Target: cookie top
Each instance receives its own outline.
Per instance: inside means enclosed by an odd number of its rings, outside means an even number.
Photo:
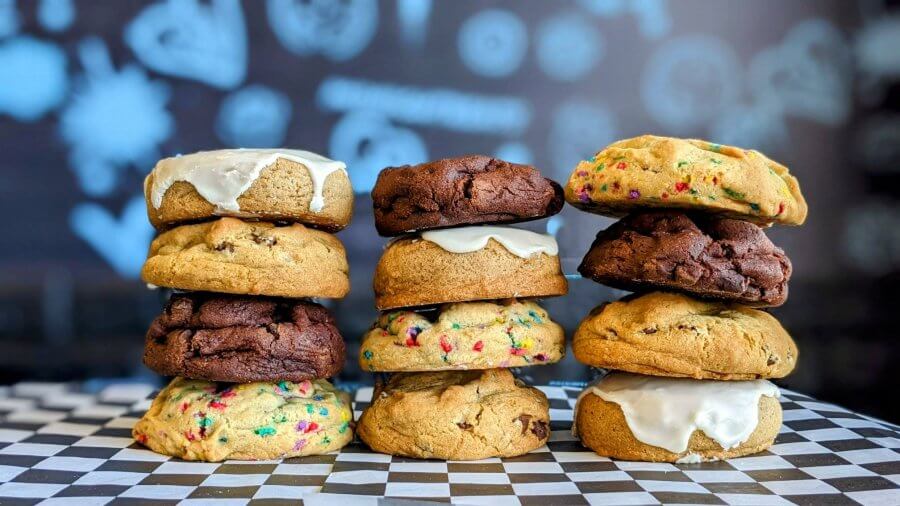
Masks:
[[[149,219],[156,228],[163,229],[182,223],[199,221],[219,216],[228,216],[276,221],[298,222],[333,232],[348,226],[352,214],[353,193],[344,162],[331,160],[307,151],[287,149],[226,149],[213,151],[204,151],[160,160],[145,180],[144,189]]]
[[[383,236],[393,236],[418,231],[462,225],[496,223],[512,223],[542,218],[558,213],[563,205],[563,191],[559,184],[541,176],[540,172],[531,166],[512,163],[482,155],[470,155],[462,157],[443,159],[412,166],[390,167],[381,171],[372,192],[376,230]]]
[[[759,152],[693,139],[682,139],[646,135],[612,143],[589,160],[580,162],[574,170],[565,188],[566,199],[570,204],[586,211],[617,217],[644,208],[665,208],[688,209],[714,213],[763,225],[773,224],[800,225],[806,220],[807,207],[798,183],[785,166],[771,160]]]
[[[798,352],[796,344],[776,319],[768,313],[738,304],[700,300],[676,293],[653,292],[639,296],[632,296],[597,307],[581,322],[573,337],[573,351],[576,359],[590,366],[656,376],[686,377],[698,379],[741,380],[785,377],[795,368]]]
[[[244,383],[256,381],[298,381],[331,377],[343,367],[345,346],[332,315],[321,305],[300,300],[237,296],[209,293],[174,293],[161,314],[152,323],[146,337],[144,363],[158,374],[216,381]]]
[[[565,341],[563,329],[549,318],[548,313],[534,302],[511,299],[499,302],[472,302],[448,304],[434,311],[416,312],[405,310],[387,312],[381,315],[363,339],[360,355],[360,367],[372,371],[414,371],[504,368],[546,364],[559,361],[565,354]]]
[[[394,374],[386,383],[377,384],[370,405],[361,416],[357,429],[360,438],[375,451],[418,458],[434,458],[452,460],[475,460],[492,457],[506,457],[524,454],[543,445],[549,437],[549,403],[543,393],[516,380],[507,369],[489,369],[482,371],[450,371]]]
[[[632,291],[663,289],[687,292],[698,297],[730,300],[756,306],[779,306],[786,300],[792,268],[791,263],[782,250],[774,246],[762,230],[752,223],[709,215],[693,214],[664,210],[631,214],[599,233],[579,267],[581,274],[603,284]]]
[[[148,410],[133,428],[133,437],[140,443],[159,453],[184,459],[216,462],[228,459],[262,460],[324,454],[341,448],[353,439],[352,412],[349,394],[338,390],[325,380],[274,383],[260,382],[236,384],[176,378],[159,393]]]
[[[279,226],[266,222],[249,222],[233,218],[221,218],[214,221],[180,226],[161,233],[151,244],[147,260],[142,269],[142,279],[149,284],[183,290],[207,291],[223,293],[298,298],[312,297],[341,298],[349,291],[348,265],[343,245],[334,235],[297,224]]]

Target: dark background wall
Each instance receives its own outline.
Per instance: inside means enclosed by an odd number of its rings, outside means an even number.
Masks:
[[[0,383],[29,379],[153,378],[140,363],[143,333],[166,296],[146,289],[136,277],[152,235],[141,201],[141,180],[159,157],[214,148],[285,146],[312,150],[346,161],[358,196],[353,225],[341,234],[352,264],[352,294],[332,304],[352,352],[342,380],[369,381],[355,366],[358,338],[374,317],[370,277],[384,241],[375,235],[368,192],[380,167],[475,152],[535,164],[547,175],[563,182],[576,161],[616,139],[646,133],[692,136],[759,149],[792,168],[810,204],[810,218],[804,227],[771,229],[771,238],[790,254],[795,267],[789,302],[774,312],[797,339],[802,352],[797,372],[781,384],[899,421],[895,395],[897,284],[900,267],[900,208],[897,203],[900,162],[900,14],[892,1],[811,1],[621,0],[482,2],[412,0],[139,2],[135,1],[0,0],[0,216]],[[557,234],[567,272],[572,272],[594,235],[611,221],[567,208],[558,218],[528,226]],[[547,301],[548,310],[571,331],[591,307],[622,294],[583,280],[564,298]],[[521,371],[535,381],[586,379],[590,372],[569,357],[564,364]]]

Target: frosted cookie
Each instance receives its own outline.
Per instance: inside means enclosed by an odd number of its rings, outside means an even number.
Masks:
[[[261,460],[323,454],[340,449],[353,439],[352,412],[349,394],[336,389],[325,380],[294,382],[229,384],[176,378],[154,398],[150,408],[133,429],[134,439],[155,452],[183,459],[216,462],[228,459]]]
[[[247,222],[234,218],[220,218],[215,221],[180,226],[162,233],[151,244],[147,259],[142,270],[142,279],[149,284],[176,289],[297,298],[306,297],[341,298],[349,292],[348,265],[344,248],[340,241],[333,235],[298,224],[278,226],[265,222]]]
[[[589,160],[580,162],[574,170],[565,188],[566,202],[587,211],[612,216],[622,216],[639,209],[656,208],[675,208],[710,212],[763,225],[773,224],[800,225],[806,220],[807,207],[798,183],[785,166],[773,161],[756,151],[691,139],[682,139],[646,135],[612,143]]]
[[[391,236],[431,229],[464,225],[510,223],[538,219],[558,213],[563,205],[563,190],[557,183],[544,177],[532,166],[512,163],[482,155],[469,155],[461,157],[436,160],[413,166],[390,167],[381,171],[372,192],[376,228],[381,235]]]
[[[376,306],[381,310],[455,302],[511,298],[542,297],[562,295],[567,292],[567,283],[560,266],[557,243],[552,236],[509,227],[485,226],[473,226],[429,231],[392,241],[386,248],[376,268],[374,279]]]
[[[597,307],[581,322],[573,337],[573,352],[577,360],[590,366],[660,376],[685,377],[701,379],[736,380],[785,377],[795,368],[798,352],[797,346],[777,320],[768,313],[737,304],[703,301],[675,293],[655,292],[640,296],[632,296]]]
[[[393,311],[382,314],[373,327],[363,338],[359,360],[361,368],[373,371],[418,371],[504,368],[546,364],[559,361],[565,354],[565,341],[563,329],[550,319],[546,311],[531,301],[508,300],[500,302],[471,302],[450,304],[431,312]]]
[[[157,374],[227,382],[277,381],[282,380],[298,381],[332,377],[340,371],[344,362],[345,345],[331,314],[319,304],[292,299],[235,296],[194,292],[173,295],[160,316],[153,321],[147,334],[143,362]]]
[[[226,149],[200,152],[160,160],[145,181],[144,190],[150,222],[159,229],[187,222],[195,222],[219,216],[227,216],[275,221],[298,222],[333,232],[345,228],[351,219],[353,203],[353,191],[343,162],[334,161],[311,152],[287,149]]]
[[[664,378],[613,372],[583,392],[577,403],[573,429],[584,445],[600,455],[623,460],[689,463],[738,457],[760,452],[772,445],[780,429],[782,414],[777,386],[764,380],[734,382]]]
[[[415,458],[455,460],[477,460],[492,457],[510,457],[524,454],[543,445],[549,437],[549,404],[543,392],[519,382],[507,369],[491,369],[482,371],[454,371],[393,374],[387,384],[376,384],[371,405],[361,415],[357,428],[360,439],[376,452]]]

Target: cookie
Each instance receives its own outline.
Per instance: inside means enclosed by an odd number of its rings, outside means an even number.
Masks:
[[[298,300],[235,296],[197,292],[173,294],[161,315],[154,320],[146,336],[144,363],[158,374],[224,382],[277,381],[281,380],[298,381],[330,377],[337,374],[343,366],[345,346],[332,315],[322,305]]]
[[[650,211],[632,214],[599,233],[578,270],[584,276],[609,286],[634,291],[661,289],[682,291],[700,297],[735,301],[754,306],[779,306],[787,299],[788,283],[792,269],[791,263],[780,248],[775,247],[758,226],[748,222],[700,214],[689,215],[676,211]]]
[[[563,191],[559,184],[544,177],[532,166],[511,163],[482,155],[470,155],[462,157],[437,160],[413,166],[389,167],[380,172],[372,192],[376,230],[383,236],[393,236],[418,231],[464,225],[519,222],[547,217],[558,213],[563,205]]]
[[[353,439],[352,412],[349,394],[338,390],[325,380],[269,383],[265,382],[235,384],[176,378],[158,393],[149,409],[133,428],[133,436],[138,442],[156,452],[183,459],[216,462],[228,459],[247,460],[262,460],[324,454],[340,449]]]
[[[773,224],[801,225],[807,216],[807,205],[802,195],[797,181],[784,166],[769,159],[759,152],[692,139],[680,139],[645,135],[613,143],[589,160],[580,162],[574,170],[565,189],[566,200],[571,204],[586,211],[617,217],[645,208],[675,208],[710,212],[763,225]]]
[[[333,235],[298,224],[278,226],[265,222],[248,222],[233,218],[221,218],[214,221],[180,226],[162,233],[151,244],[147,260],[142,268],[142,278],[146,283],[175,289],[299,298],[306,297],[341,298],[349,292],[348,265],[344,248],[340,241]]]
[[[492,457],[510,457],[524,454],[545,444],[550,434],[548,401],[543,393],[520,382],[506,369],[491,369],[482,371],[451,371],[395,374],[385,383],[376,385],[371,404],[360,417],[356,432],[361,440],[376,452],[415,458],[454,460],[477,460]]]
[[[761,452],[771,446],[781,427],[782,417],[778,388],[764,380],[737,382],[661,378],[616,372],[609,375],[583,393],[577,403],[573,430],[585,446],[604,456],[622,460],[689,463],[732,458]]]
[[[590,366],[660,376],[685,377],[700,379],[736,380],[785,377],[795,368],[798,352],[796,344],[776,319],[766,312],[731,303],[703,301],[676,293],[654,292],[642,296],[630,297],[597,307],[581,322],[573,338],[573,351],[577,360]]]
[[[420,371],[504,368],[547,364],[559,361],[565,354],[564,329],[550,319],[546,311],[533,302],[512,299],[500,302],[470,302],[449,304],[437,310],[424,312],[394,311],[382,314],[373,327],[363,338],[359,360],[361,368],[373,371]]]
[[[508,227],[465,227],[424,232],[420,235],[405,237],[392,241],[386,248],[376,268],[374,279],[376,306],[380,310],[455,302],[512,298],[558,296],[567,293],[567,282],[561,270],[556,241],[551,236]]]
[[[170,228],[175,225],[211,219],[218,216],[227,216],[274,221],[297,222],[332,232],[342,229],[348,225],[352,214],[354,194],[343,162],[334,161],[306,151],[283,149],[228,149],[201,152],[160,160],[145,181],[144,190],[150,222],[158,229]]]

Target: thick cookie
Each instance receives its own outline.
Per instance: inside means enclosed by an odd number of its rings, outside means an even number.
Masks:
[[[418,371],[504,368],[546,364],[559,361],[565,354],[565,341],[563,329],[550,319],[546,311],[533,302],[527,301],[507,300],[500,302],[473,302],[449,304],[437,310],[428,312],[394,311],[382,314],[373,327],[363,338],[359,362],[362,368],[374,371]]]
[[[374,279],[376,305],[379,310],[466,301],[555,296],[566,294],[567,282],[561,270],[556,242],[551,236],[505,227],[463,227],[425,232],[419,236],[405,237],[392,241],[386,248],[376,268]]]
[[[336,389],[326,380],[294,382],[229,384],[176,378],[154,398],[150,408],[132,430],[134,439],[155,452],[183,459],[216,462],[228,459],[261,460],[323,454],[340,449],[352,440],[352,412],[349,394]]]
[[[393,236],[416,231],[470,224],[509,223],[538,219],[558,213],[563,205],[563,191],[559,184],[542,176],[534,167],[511,163],[481,155],[470,155],[464,157],[444,159],[413,166],[391,167],[381,171],[372,192],[376,230],[383,236]]]
[[[510,457],[524,454],[543,445],[549,437],[549,404],[545,395],[537,389],[526,386],[505,369],[490,369],[482,371],[453,371],[394,374],[387,383],[376,385],[371,405],[361,415],[357,428],[360,439],[377,452],[415,458],[455,460],[475,460],[492,457]]]
[[[279,149],[230,149],[201,152],[160,160],[145,181],[144,188],[150,222],[158,229],[166,228],[179,224],[204,220],[219,216],[227,216],[276,221],[298,222],[333,232],[345,228],[351,219],[353,204],[353,191],[343,162],[334,161],[306,151]]]
[[[635,383],[620,385],[625,391],[614,392],[614,398],[601,390],[602,397],[590,386],[578,400],[573,428],[585,446],[604,456],[623,460],[689,463],[732,458],[761,452],[771,446],[781,427],[782,413],[776,386],[762,380],[751,382],[720,382],[634,376],[626,373],[612,373],[595,385],[602,389],[605,381],[617,378],[640,382],[643,386]],[[631,384],[637,387],[628,392]]]
[[[221,218],[215,221],[181,226],[162,233],[151,244],[147,260],[142,269],[142,277],[145,282],[160,286],[188,290],[298,298],[307,297],[342,298],[349,290],[348,265],[344,248],[340,241],[333,235],[296,224],[281,227],[265,222],[247,222],[233,218]]]
[[[654,208],[677,208],[711,212],[760,224],[801,225],[807,216],[807,205],[802,195],[797,181],[784,166],[767,158],[759,152],[692,139],[680,139],[645,135],[613,143],[589,160],[580,162],[571,175],[565,190],[566,201],[586,211],[613,216],[622,216],[639,209]]]
[[[736,304],[702,301],[680,294],[655,292],[636,297],[629,297],[597,307],[582,321],[574,336],[573,351],[576,359],[590,366],[658,376],[686,377],[700,379],[737,380],[785,377],[795,368],[798,351],[795,343],[777,320],[768,313]]]
[[[244,383],[258,381],[298,381],[332,377],[343,367],[345,346],[331,313],[318,304],[296,300],[233,296],[199,292],[173,295],[161,315],[154,320],[146,336],[144,363],[158,374],[216,381]]]
[[[687,215],[677,211],[651,211],[629,215],[598,234],[578,270],[583,275],[603,284],[632,291],[666,289],[687,292],[699,297],[730,300],[756,306],[779,306],[787,299],[788,283],[792,270],[791,263],[780,248],[775,247],[758,226],[748,222],[705,215]]]

